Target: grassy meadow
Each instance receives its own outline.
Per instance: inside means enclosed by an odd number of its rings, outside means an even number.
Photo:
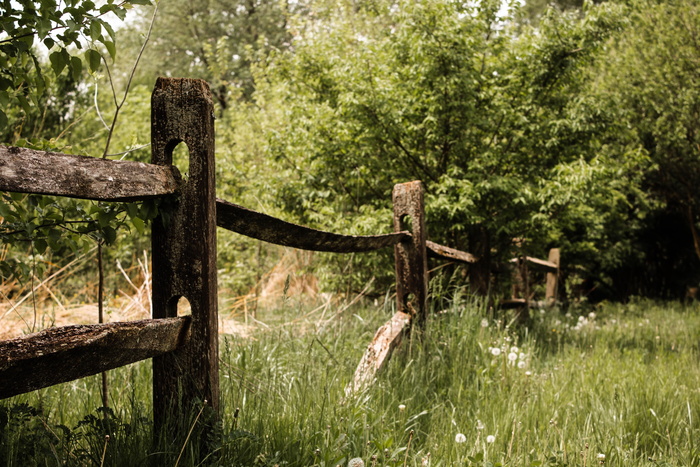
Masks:
[[[0,401],[0,466],[104,465],[109,466],[165,465],[278,466],[595,466],[700,466],[700,367],[698,348],[700,329],[700,306],[642,301],[562,310],[533,310],[533,324],[524,328],[468,299],[457,299],[448,309],[434,310],[424,331],[405,341],[374,385],[347,397],[344,390],[375,331],[391,314],[392,303],[311,313],[290,303],[257,316],[264,323],[247,338],[222,335],[220,354],[222,420],[205,441],[196,434],[152,442],[150,364],[143,362],[110,372],[110,410],[101,410],[99,377],[92,377]],[[189,421],[202,415],[195,409]]]

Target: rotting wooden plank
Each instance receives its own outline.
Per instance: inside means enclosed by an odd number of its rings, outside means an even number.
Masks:
[[[89,325],[75,325],[49,329],[22,337],[0,342],[0,398],[5,398],[106,371],[172,351],[181,346],[187,339],[190,317]]]
[[[429,255],[432,257],[467,263],[475,263],[478,259],[471,254],[466,252],[441,245],[431,241],[426,241],[426,245]]]
[[[409,328],[411,321],[411,315],[401,312],[396,312],[392,318],[377,331],[372,341],[368,346],[366,351],[357,367],[352,381],[346,388],[346,395],[350,395],[355,392],[361,390],[374,381],[376,375],[385,365],[388,361],[392,352],[399,344],[403,335]]]
[[[340,253],[363,252],[371,251],[391,246],[410,238],[410,233],[405,231],[382,235],[365,236],[343,235],[314,229],[284,221],[217,198],[217,226],[224,228],[246,236],[270,243],[307,250]]]
[[[152,231],[152,258],[154,274],[152,281],[153,318],[167,318],[177,316],[178,301],[184,298],[190,303],[192,320],[190,330],[191,337],[184,346],[175,351],[153,359],[153,381],[154,421],[156,432],[166,427],[167,421],[173,413],[187,414],[198,401],[205,401],[213,409],[209,412],[214,418],[218,417],[219,400],[217,271],[216,262],[216,223],[214,109],[211,93],[206,81],[195,79],[158,78],[152,96],[151,132],[152,142],[152,162],[157,165],[172,166],[173,149],[180,143],[185,143],[189,152],[189,178],[181,186],[176,200],[154,220]],[[200,423],[208,423],[211,416],[200,418]],[[187,430],[187,426],[178,426],[179,430]],[[180,422],[187,417],[179,417]]]
[[[548,271],[546,278],[546,287],[545,300],[548,305],[554,305],[557,300],[559,274],[560,260],[560,248],[551,248],[549,254],[548,261],[556,266],[556,271]]]
[[[532,257],[526,256],[522,258],[529,263],[533,265],[537,266],[544,270],[548,272],[558,272],[558,265],[552,262]],[[518,261],[518,258],[514,258],[509,261],[515,263]]]
[[[127,201],[152,198],[174,193],[177,189],[180,181],[179,171],[171,166],[159,166],[145,163],[129,161],[120,161],[34,150],[23,148],[0,146],[0,191],[44,194],[105,201]]]
[[[417,318],[418,323],[424,323],[427,311],[427,298],[428,278],[426,240],[427,234],[424,209],[423,188],[421,181],[415,181],[395,185],[392,193],[394,228],[396,232],[410,229],[411,239],[395,244],[395,258],[397,305],[397,311],[407,313]]]

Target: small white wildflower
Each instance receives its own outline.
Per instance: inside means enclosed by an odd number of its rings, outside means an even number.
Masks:
[[[526,362],[521,360],[522,361],[519,361],[517,365],[518,367],[518,368],[522,369],[526,367]]]
[[[512,352],[508,354],[508,360],[512,363],[513,363],[518,359],[518,355],[516,353]]]
[[[598,459],[601,463],[605,461],[606,457],[606,455],[602,453],[598,453],[597,456],[597,461]]]
[[[483,430],[485,427],[482,421],[481,420],[477,420],[476,429],[479,430]]]
[[[455,442],[460,444],[466,442],[466,436],[462,433],[457,433],[455,437]]]
[[[487,319],[485,318],[481,320],[481,327],[484,328],[488,327],[489,325],[489,323]]]
[[[349,460],[348,465],[347,467],[364,467],[364,461],[360,458],[354,458]]]
[[[399,404],[398,407],[399,411],[404,411],[406,409],[406,405],[404,404]]]
[[[486,438],[486,442],[490,444],[494,443],[495,441],[495,436],[493,435],[488,435]]]
[[[500,348],[494,347],[495,348],[491,348],[491,351],[492,355],[497,356],[499,356],[501,354],[501,350]]]

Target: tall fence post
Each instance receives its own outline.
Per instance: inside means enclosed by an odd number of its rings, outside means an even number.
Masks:
[[[395,245],[396,284],[397,298],[397,311],[407,313],[419,322],[424,322],[427,312],[427,299],[428,279],[426,241],[426,232],[422,182],[414,181],[395,185],[393,190],[394,228],[396,232],[408,230],[412,233],[412,237]]]
[[[546,276],[546,289],[545,300],[547,305],[555,305],[557,299],[560,259],[560,248],[552,248],[549,252],[548,261],[556,265],[557,267],[557,272],[548,272]]]
[[[153,359],[153,386],[154,420],[156,430],[161,430],[170,417],[185,419],[195,401],[206,402],[213,410],[214,418],[218,416],[219,399],[216,240],[214,108],[209,87],[204,80],[158,78],[152,97],[152,163],[159,165],[171,165],[173,150],[181,142],[186,144],[189,151],[189,175],[176,195],[171,198],[172,205],[164,208],[153,223],[152,241],[153,283],[153,318],[177,317],[178,302],[184,297],[191,307],[191,324],[183,346],[175,351]]]

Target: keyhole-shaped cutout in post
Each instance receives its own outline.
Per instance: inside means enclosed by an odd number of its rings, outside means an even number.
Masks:
[[[172,163],[179,171],[184,180],[187,180],[189,177],[190,161],[190,153],[186,143],[182,142],[178,142],[172,149]]]
[[[411,216],[406,214],[405,214],[401,216],[399,220],[400,224],[400,230],[402,231],[406,231],[413,232],[413,220]]]
[[[180,317],[187,316],[191,315],[191,306],[189,301],[184,296],[180,296],[177,302],[177,316]]]

